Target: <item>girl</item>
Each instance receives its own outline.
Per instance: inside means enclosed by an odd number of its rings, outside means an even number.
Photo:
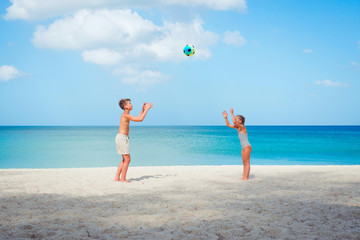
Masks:
[[[242,148],[243,171],[243,176],[240,180],[248,180],[250,171],[250,154],[252,150],[252,147],[249,142],[248,139],[246,127],[244,126],[245,122],[245,117],[241,116],[243,115],[238,115],[234,116],[234,113],[232,108],[231,107],[230,111],[234,125],[230,124],[227,118],[228,114],[225,110],[222,115],[224,116],[226,124],[228,127],[233,128],[237,130]]]

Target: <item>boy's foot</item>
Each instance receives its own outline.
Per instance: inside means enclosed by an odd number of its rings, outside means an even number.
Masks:
[[[130,181],[124,180],[120,180],[121,182],[130,183]]]
[[[114,181],[121,181],[120,178],[115,178]]]
[[[245,177],[238,179],[240,180],[248,180],[248,178],[243,178]]]

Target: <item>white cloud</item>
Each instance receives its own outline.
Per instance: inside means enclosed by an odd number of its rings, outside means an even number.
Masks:
[[[132,44],[141,39],[145,41],[149,40],[152,33],[156,32],[158,28],[151,21],[145,20],[135,12],[128,10],[104,10],[106,9],[94,11],[90,10],[81,10],[71,17],[66,17],[51,23],[47,29],[45,26],[39,26],[33,36],[32,42],[37,47],[43,48],[64,49],[84,49],[96,47],[111,46],[115,47],[124,44]]]
[[[88,55],[88,49],[107,49],[110,51],[119,53],[127,59],[143,60],[147,59],[165,61],[180,61],[185,59],[181,49],[187,44],[195,45],[196,51],[194,58],[209,58],[211,54],[209,46],[214,45],[218,39],[218,35],[212,32],[203,29],[203,23],[200,18],[197,18],[190,23],[170,22],[164,22],[162,26],[158,26],[148,20],[144,19],[135,12],[128,10],[81,10],[73,16],[58,20],[48,26],[39,26],[33,36],[32,42],[36,47],[58,49],[86,50],[85,55]],[[93,58],[86,58],[83,53],[84,59],[97,63]],[[116,59],[119,61],[120,57]]]
[[[22,75],[19,70],[18,71],[15,67],[8,65],[2,65],[4,66],[0,66],[0,81],[8,81],[21,76]]]
[[[7,12],[4,18],[8,20],[19,19],[29,20],[36,19],[44,19],[64,15],[71,14],[85,8],[93,9],[116,8],[140,8],[144,9],[157,7],[158,8],[164,8],[174,6],[179,7],[190,8],[207,7],[216,10],[225,10],[234,9],[240,11],[244,11],[247,9],[246,0],[194,0],[190,1],[176,0],[148,0],[144,1],[138,0],[74,0],[63,0],[59,1],[47,0],[11,0],[12,5],[7,8]]]
[[[350,68],[356,70],[360,70],[360,63],[355,61],[351,61],[353,62],[350,62],[348,66],[344,67],[346,68]]]
[[[246,39],[241,35],[239,31],[229,32],[231,31],[226,31],[224,34],[223,40],[226,44],[230,45],[241,46],[246,44]]]
[[[127,66],[129,67],[117,68],[115,69],[113,73],[115,76],[119,76],[122,77],[122,83],[129,85],[136,85],[138,91],[146,91],[147,88],[157,83],[163,82],[169,79],[170,77],[161,73],[162,72],[146,69],[140,69]]]
[[[324,80],[322,81],[315,81],[315,84],[318,85],[329,87],[349,87],[349,84],[344,83],[340,82],[336,82],[329,80]]]
[[[128,70],[120,75],[124,84],[135,84],[139,86],[151,85],[158,82],[161,82],[168,77],[157,71],[149,70],[150,66],[157,61],[169,61],[178,62],[190,59],[183,54],[183,47],[187,44],[195,45],[196,53],[191,59],[206,59],[211,57],[210,46],[215,45],[218,41],[219,36],[215,33],[208,31],[203,28],[203,21],[198,17],[191,22],[172,22],[166,21],[161,25],[156,25],[151,21],[143,18],[133,11],[128,9],[118,10],[109,10],[105,9],[97,10],[83,9],[74,14],[55,21],[48,26],[39,26],[33,35],[32,41],[35,47],[44,48],[70,50],[82,50],[83,61],[103,65],[113,65],[132,66],[136,63],[137,66],[142,66],[148,70]]]
[[[91,62],[96,64],[105,65],[114,65],[118,63],[122,58],[122,57],[118,52],[107,49],[97,49],[95,50],[91,50],[83,51],[82,54],[83,60],[86,62]]]
[[[202,27],[203,22],[199,18],[190,23],[177,23],[165,22],[163,27],[160,28],[160,31],[154,39],[154,40],[149,43],[145,41],[134,47],[133,55],[140,57],[146,56],[151,59],[156,59],[162,61],[179,61],[187,59],[184,55],[182,50],[187,43],[195,46],[196,54],[191,58],[211,58],[211,53],[208,46],[214,45],[218,40],[218,35],[212,32],[204,30]]]
[[[312,49],[308,48],[306,49],[305,50],[304,48],[303,53],[311,53],[314,51]]]

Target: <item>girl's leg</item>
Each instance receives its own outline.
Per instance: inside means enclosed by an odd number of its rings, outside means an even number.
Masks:
[[[250,154],[252,149],[251,146],[247,146],[242,150],[243,168],[243,177],[240,179],[244,180],[248,180],[250,171]]]
[[[119,163],[116,174],[114,181],[120,181],[120,175],[122,171],[122,167],[124,162],[124,158],[123,156],[123,160]]]

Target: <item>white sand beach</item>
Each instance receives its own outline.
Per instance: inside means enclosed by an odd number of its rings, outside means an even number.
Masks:
[[[48,169],[0,170],[0,239],[360,239],[360,166],[252,166],[249,181],[239,181],[242,171],[242,166],[186,166],[164,167],[130,167],[128,173],[129,184],[112,181],[117,168]]]

